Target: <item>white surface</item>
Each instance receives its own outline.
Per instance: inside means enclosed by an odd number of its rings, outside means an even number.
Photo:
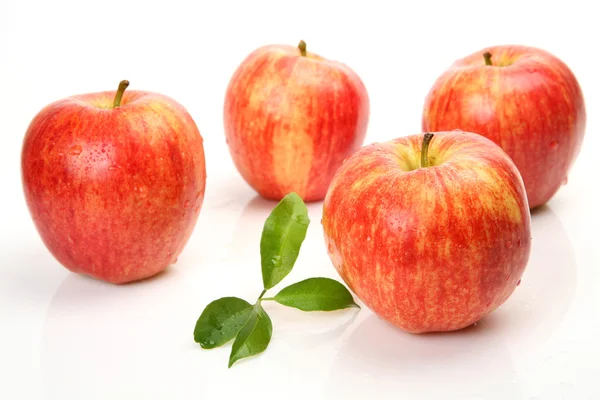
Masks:
[[[220,2],[147,2],[21,1],[1,0],[0,5],[0,169],[2,185],[0,263],[0,399],[236,399],[251,393],[261,398],[314,399],[600,399],[600,257],[598,251],[598,213],[599,132],[598,25],[590,2],[510,1],[497,2],[417,1],[401,7],[398,2],[286,1]],[[414,336],[400,331],[377,319],[368,309],[322,314],[308,314],[267,304],[275,329],[267,352],[227,369],[229,347],[203,352],[191,339],[195,320],[209,301],[228,294],[254,300],[261,285],[258,244],[263,222],[274,204],[262,200],[239,178],[226,151],[222,127],[222,104],[227,82],[240,61],[254,48],[269,43],[295,43],[306,39],[310,50],[349,64],[363,78],[370,95],[372,112],[366,143],[419,132],[422,102],[432,82],[452,61],[489,44],[518,43],[543,47],[561,57],[575,72],[587,97],[588,127],[583,149],[567,184],[545,208],[533,216],[533,252],[521,285],[504,306],[472,328],[449,334]],[[23,200],[19,172],[20,142],[31,118],[47,103],[77,93],[114,89],[120,79],[130,79],[132,89],[154,90],[174,97],[190,111],[205,138],[208,173],[207,196],[196,229],[178,263],[161,276],[139,284],[116,287],[69,273],[50,256],[34,229]],[[315,275],[338,278],[326,254],[319,223],[321,209],[318,203],[309,207],[312,224],[295,269],[284,284]]]

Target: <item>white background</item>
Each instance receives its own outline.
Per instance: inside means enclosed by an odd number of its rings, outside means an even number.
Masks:
[[[265,398],[312,399],[600,399],[600,281],[598,245],[599,102],[598,21],[591,1],[442,1],[438,2],[346,1],[139,1],[0,1],[0,150],[1,196],[0,219],[0,399],[233,399],[250,394]],[[208,302],[228,294],[254,300],[261,286],[258,244],[263,222],[274,204],[261,200],[239,177],[227,152],[222,126],[222,107],[226,85],[235,68],[250,51],[267,43],[295,43],[304,38],[310,50],[348,64],[363,78],[371,99],[371,118],[365,144],[419,132],[422,101],[436,77],[456,59],[489,45],[515,43],[544,47],[564,60],[577,75],[587,100],[588,126],[582,151],[567,183],[549,204],[533,216],[533,246],[531,259],[521,285],[503,307],[473,327],[452,334],[417,336],[404,333],[379,320],[368,310],[310,314],[268,304],[275,331],[267,352],[227,369],[229,346],[206,352],[193,342],[192,333],[196,318]],[[163,92],[183,104],[194,117],[205,140],[208,174],[206,200],[193,236],[176,264],[158,278],[138,284],[116,287],[69,273],[50,256],[36,233],[23,200],[19,169],[21,141],[30,119],[46,104],[72,94],[115,89],[121,79],[131,80],[130,88]],[[320,224],[320,203],[309,206],[312,223],[295,269],[284,284],[312,276],[337,277],[325,251]]]

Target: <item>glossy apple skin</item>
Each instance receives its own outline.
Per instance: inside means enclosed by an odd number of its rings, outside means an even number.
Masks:
[[[226,94],[224,109],[224,127],[229,150],[236,167],[245,181],[266,199],[279,200],[291,192],[296,192],[305,202],[323,200],[333,174],[345,158],[363,144],[369,117],[369,100],[365,86],[356,73],[341,63],[330,61],[310,52],[302,57],[298,48],[284,45],[270,45],[255,50],[239,66],[230,81]]]
[[[422,119],[422,131],[437,131],[459,129],[484,135],[502,147],[518,167],[526,187],[530,207],[534,208],[548,202],[566,181],[568,174],[580,151],[586,126],[586,113],[583,94],[576,78],[568,66],[555,56],[543,50],[525,46],[496,46],[483,49],[457,61],[437,79],[426,98]],[[486,51],[492,54],[492,66],[486,66],[483,55]]]
[[[429,153],[433,166],[420,168],[420,152],[423,135],[414,135],[363,147],[346,160],[333,179],[324,202],[322,224],[330,259],[342,278],[365,305],[382,318],[408,332],[419,333],[456,330],[469,326],[497,308],[507,300],[519,283],[529,258],[531,242],[529,209],[523,182],[514,163],[499,147],[485,137],[473,133],[444,132],[436,133],[430,145]]]
[[[194,229],[204,198],[206,174],[203,140],[192,118],[182,106],[166,96],[146,92],[126,91],[119,108],[111,109],[115,91],[75,96],[49,104],[35,116],[26,133],[22,149],[22,182],[26,201],[37,230],[46,246],[56,259],[69,270],[112,283],[119,284],[140,280],[157,274],[176,261]]]

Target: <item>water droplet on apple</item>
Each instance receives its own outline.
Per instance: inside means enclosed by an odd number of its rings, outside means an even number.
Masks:
[[[186,208],[189,208],[190,204],[190,201],[188,200],[186,200],[184,204],[185,209]]]
[[[550,147],[551,149],[555,149],[558,145],[559,142],[557,140],[553,140],[552,142],[551,140]]]
[[[521,279],[519,279],[518,283],[517,281],[517,286],[519,286],[521,282]]]
[[[332,253],[332,245],[330,244],[328,244],[328,249],[327,247],[328,253]]]
[[[119,169],[117,168],[121,168],[117,165],[112,165],[108,167],[108,170],[113,171]]]
[[[507,242],[506,244],[508,249],[510,249],[514,246],[513,245],[512,241],[507,241]]]
[[[371,237],[367,237],[367,242],[370,242],[371,241]]]
[[[517,244],[518,247],[521,247],[522,246],[522,242],[521,239],[518,239]]]
[[[568,181],[568,177],[569,176],[565,177],[562,183],[563,187],[565,185],[567,185]]]
[[[140,194],[140,197],[146,197],[148,194],[148,189],[147,187],[143,185],[138,185],[140,186],[134,186],[133,190],[134,190]]]
[[[492,303],[491,301],[487,303],[486,307],[490,307]]]
[[[60,152],[58,154],[59,157],[63,157],[64,155],[64,153]]]
[[[506,277],[506,281],[508,281],[510,278],[511,277],[507,275]]]
[[[460,129],[455,129],[451,132],[458,133],[465,133]]]
[[[82,151],[82,147],[79,145],[73,145],[69,150],[69,154],[72,155],[80,155]]]

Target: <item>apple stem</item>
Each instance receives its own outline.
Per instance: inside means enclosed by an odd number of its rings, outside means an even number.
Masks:
[[[306,57],[307,55],[306,46],[306,42],[302,40],[301,40],[298,45],[298,50],[299,48],[302,57]]]
[[[125,90],[129,85],[129,81],[127,80],[122,80],[119,84],[117,91],[115,95],[113,106],[113,108],[117,108],[121,105],[121,101]]]
[[[431,141],[433,138],[434,134],[429,132],[424,135],[422,144],[421,157],[421,168],[425,168],[429,166],[428,159],[428,151],[429,145]]]
[[[485,65],[487,66],[491,66],[493,65],[491,60],[492,56],[490,52],[485,52],[483,55],[485,61]]]

